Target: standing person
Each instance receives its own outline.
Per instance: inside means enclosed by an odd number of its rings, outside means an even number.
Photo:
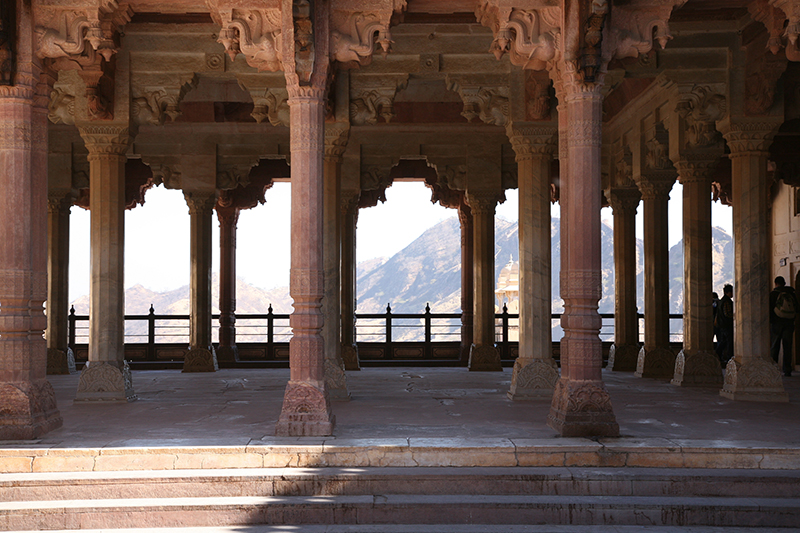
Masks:
[[[783,371],[785,376],[790,377],[792,369],[792,344],[796,314],[798,310],[798,303],[794,288],[786,286],[785,280],[781,275],[775,278],[775,287],[770,294],[770,320],[771,342],[771,355],[776,364],[779,360],[781,345],[783,346]]]
[[[718,301],[715,324],[718,328],[718,341],[716,350],[723,366],[724,367],[733,356],[733,303],[732,299],[733,293],[733,288],[731,284],[726,284],[723,288],[723,297]]]

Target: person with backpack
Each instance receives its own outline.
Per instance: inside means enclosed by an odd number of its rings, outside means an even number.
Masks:
[[[770,319],[771,341],[771,355],[776,364],[779,360],[781,345],[783,349],[783,371],[785,376],[790,377],[792,370],[792,344],[795,322],[798,310],[798,302],[794,288],[786,286],[785,278],[778,276],[775,280],[775,287],[770,294]]]

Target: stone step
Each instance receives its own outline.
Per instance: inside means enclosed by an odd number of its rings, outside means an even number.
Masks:
[[[800,498],[718,498],[614,496],[450,495],[365,495],[361,496],[325,496],[162,498],[12,502],[0,503],[0,530],[34,529],[38,530],[104,528],[225,526],[263,524],[301,525],[306,524],[511,524],[713,526],[796,527],[800,522]]]
[[[0,501],[17,502],[46,500],[156,498],[166,497],[319,496],[386,494],[555,495],[664,496],[731,497],[800,498],[800,471],[728,470],[706,469],[534,468],[477,467],[463,468],[287,468],[97,472],[0,474]]]
[[[455,525],[441,524],[379,524],[351,525],[304,525],[301,533],[750,533],[754,531],[761,533],[790,533],[796,529],[761,527],[672,526],[580,525],[531,525],[509,524],[459,524]],[[114,533],[183,533],[243,533],[242,526],[221,526],[219,527],[178,527],[166,529],[162,528],[115,529]],[[248,525],[245,533],[299,533],[297,527],[292,525]],[[50,530],[51,533],[108,533],[108,529]],[[36,533],[29,530],[16,533]]]

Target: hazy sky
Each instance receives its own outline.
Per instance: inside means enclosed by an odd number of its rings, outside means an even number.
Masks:
[[[188,208],[180,191],[167,190],[159,186],[147,192],[145,205],[126,212],[125,288],[140,284],[157,292],[174,289],[189,283],[189,219]],[[289,278],[289,254],[290,184],[277,182],[266,194],[266,204],[240,213],[237,238],[237,275],[250,283],[266,289],[287,285]],[[457,213],[453,210],[430,204],[430,190],[421,183],[398,182],[386,190],[387,203],[361,210],[359,215],[357,241],[357,258],[359,262],[376,257],[393,255],[409,244],[428,228]],[[73,206],[71,220],[70,280],[70,302],[89,292],[89,212]],[[673,188],[669,207],[670,225],[670,246],[678,242],[682,234],[681,199],[682,187],[677,183]],[[714,202],[712,210],[713,224],[732,234],[732,209]],[[516,190],[508,190],[506,202],[497,207],[497,215],[509,221],[517,221],[518,202]],[[213,270],[219,272],[219,225],[214,215],[213,230]],[[637,217],[637,235],[642,238],[641,205]],[[603,209],[601,217],[611,220],[611,209]],[[553,216],[559,216],[558,205],[553,207]]]

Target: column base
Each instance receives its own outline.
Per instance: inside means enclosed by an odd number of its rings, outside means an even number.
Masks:
[[[551,397],[559,377],[557,366],[553,359],[533,359],[523,360],[519,358],[515,361],[510,389],[507,393],[508,398],[512,400],[523,400],[547,398]]]
[[[675,371],[675,364],[676,356],[672,349],[665,347],[649,347],[643,346],[639,351],[636,370],[634,375],[641,378],[672,379]]]
[[[137,397],[133,389],[131,373],[127,360],[122,362],[92,361],[86,363],[81,373],[75,402],[128,402],[135,401]]]
[[[186,373],[191,372],[214,372],[219,370],[217,356],[213,347],[208,348],[192,348],[185,356],[182,372]]]
[[[734,400],[776,402],[788,402],[788,396],[783,387],[780,369],[771,358],[758,357],[739,364],[734,358],[730,360],[726,366],[724,384],[720,392],[721,396]]]
[[[619,426],[616,421],[608,393],[602,381],[579,381],[559,379],[556,384],[547,424],[565,437],[619,436]]]
[[[473,344],[470,349],[469,362],[468,367],[470,371],[503,371],[499,351],[493,345],[481,345]]]
[[[709,385],[720,386],[723,382],[722,368],[718,356],[713,353],[702,351],[687,354],[685,350],[681,350],[677,356],[675,365],[674,374],[671,384],[679,386],[696,385]]]
[[[332,435],[335,419],[331,412],[329,397],[327,390],[302,382],[289,381],[286,389],[281,413],[276,426],[276,436],[327,436]]]
[[[637,368],[638,357],[641,347],[637,344],[623,344],[617,345],[615,342],[610,349],[607,367],[609,370],[625,372],[634,372]]]
[[[74,355],[71,349],[69,347],[65,352],[56,348],[47,348],[47,368],[46,373],[49,375],[68,375],[76,372],[76,368]]]
[[[3,412],[0,421],[0,440],[28,440],[37,438],[46,433],[62,426],[63,421],[57,408],[55,393],[51,384],[45,379],[35,381],[7,382],[0,383],[0,404]]]
[[[238,349],[236,345],[231,346],[217,346],[215,351],[217,359],[218,365],[230,366],[237,361],[238,361],[239,357]]]
[[[345,370],[342,363],[338,363],[335,359],[326,357],[324,363],[325,385],[331,400],[346,401],[350,401],[350,395],[348,391]]]
[[[357,371],[361,370],[358,354],[358,350],[356,345],[342,344],[341,349],[341,353],[345,371]]]

